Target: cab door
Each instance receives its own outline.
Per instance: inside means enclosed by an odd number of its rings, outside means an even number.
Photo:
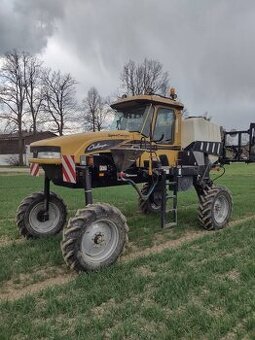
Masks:
[[[178,141],[177,137],[178,131],[178,123],[179,119],[176,116],[176,110],[173,108],[158,106],[156,112],[153,135],[153,139],[157,145],[157,155],[161,161],[163,166],[172,166],[176,164],[178,154],[180,147],[177,145]]]

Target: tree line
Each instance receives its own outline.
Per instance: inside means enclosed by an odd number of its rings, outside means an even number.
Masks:
[[[19,141],[19,161],[22,165],[22,135],[24,130],[28,130],[35,134],[40,130],[47,128],[49,130],[56,133],[60,136],[72,129],[72,125],[76,121],[82,122],[84,131],[99,131],[107,127],[107,118],[110,110],[109,99],[102,97],[94,86],[90,88],[81,103],[78,102],[76,95],[78,83],[70,73],[64,74],[59,70],[53,70],[44,66],[43,61],[38,57],[25,52],[14,50],[6,53],[1,59],[0,74],[0,128],[6,131],[17,132]],[[169,77],[168,72],[164,72],[162,64],[159,61],[145,58],[141,63],[137,63],[131,60],[125,64],[123,66],[120,76],[122,91],[129,95],[136,95],[146,93],[157,93],[165,95],[169,85]]]

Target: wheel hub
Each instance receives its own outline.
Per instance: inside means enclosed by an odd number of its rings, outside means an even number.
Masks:
[[[155,209],[157,209],[161,207],[162,201],[162,193],[158,191],[157,191],[153,193],[151,197],[151,206]]]
[[[44,207],[44,202],[40,202],[34,206],[31,210],[29,216],[29,222],[31,226],[31,228],[40,233],[43,234],[48,232],[55,228],[60,218],[60,214],[59,210],[56,205],[51,202],[50,201],[48,213],[47,211],[46,213]]]
[[[81,242],[81,249],[82,255],[86,261],[89,260],[90,262],[97,263],[106,259],[114,252],[116,247],[118,243],[118,230],[114,222],[108,219],[102,219],[94,222],[87,226],[86,231],[83,235]]]
[[[41,210],[43,211],[39,211],[37,215],[37,218],[39,222],[45,222],[49,220],[49,213],[45,211]]]
[[[100,233],[99,233],[97,234],[96,234],[92,240],[93,240],[95,244],[100,244],[104,242],[104,235]]]
[[[214,205],[214,217],[217,223],[223,223],[227,217],[228,216],[229,206],[229,205],[225,197],[226,196],[221,195],[216,198]]]

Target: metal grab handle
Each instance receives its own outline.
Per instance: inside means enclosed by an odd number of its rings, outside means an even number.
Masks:
[[[142,194],[141,190],[138,187],[136,183],[132,180],[128,178],[126,178],[127,177],[125,173],[121,173],[119,178],[123,181],[128,183],[132,185],[138,194],[141,199],[145,201],[148,200],[148,199],[154,190],[156,186],[157,185],[159,180],[159,176],[156,177],[156,181],[153,183],[148,192],[146,195]],[[131,176],[133,177],[132,174]],[[125,174],[125,177],[124,176]]]

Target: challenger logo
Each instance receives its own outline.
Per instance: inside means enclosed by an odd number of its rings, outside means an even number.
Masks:
[[[110,149],[113,147],[117,146],[120,143],[124,141],[122,140],[105,140],[101,141],[95,142],[91,144],[85,149],[85,153],[90,152],[105,150]]]

